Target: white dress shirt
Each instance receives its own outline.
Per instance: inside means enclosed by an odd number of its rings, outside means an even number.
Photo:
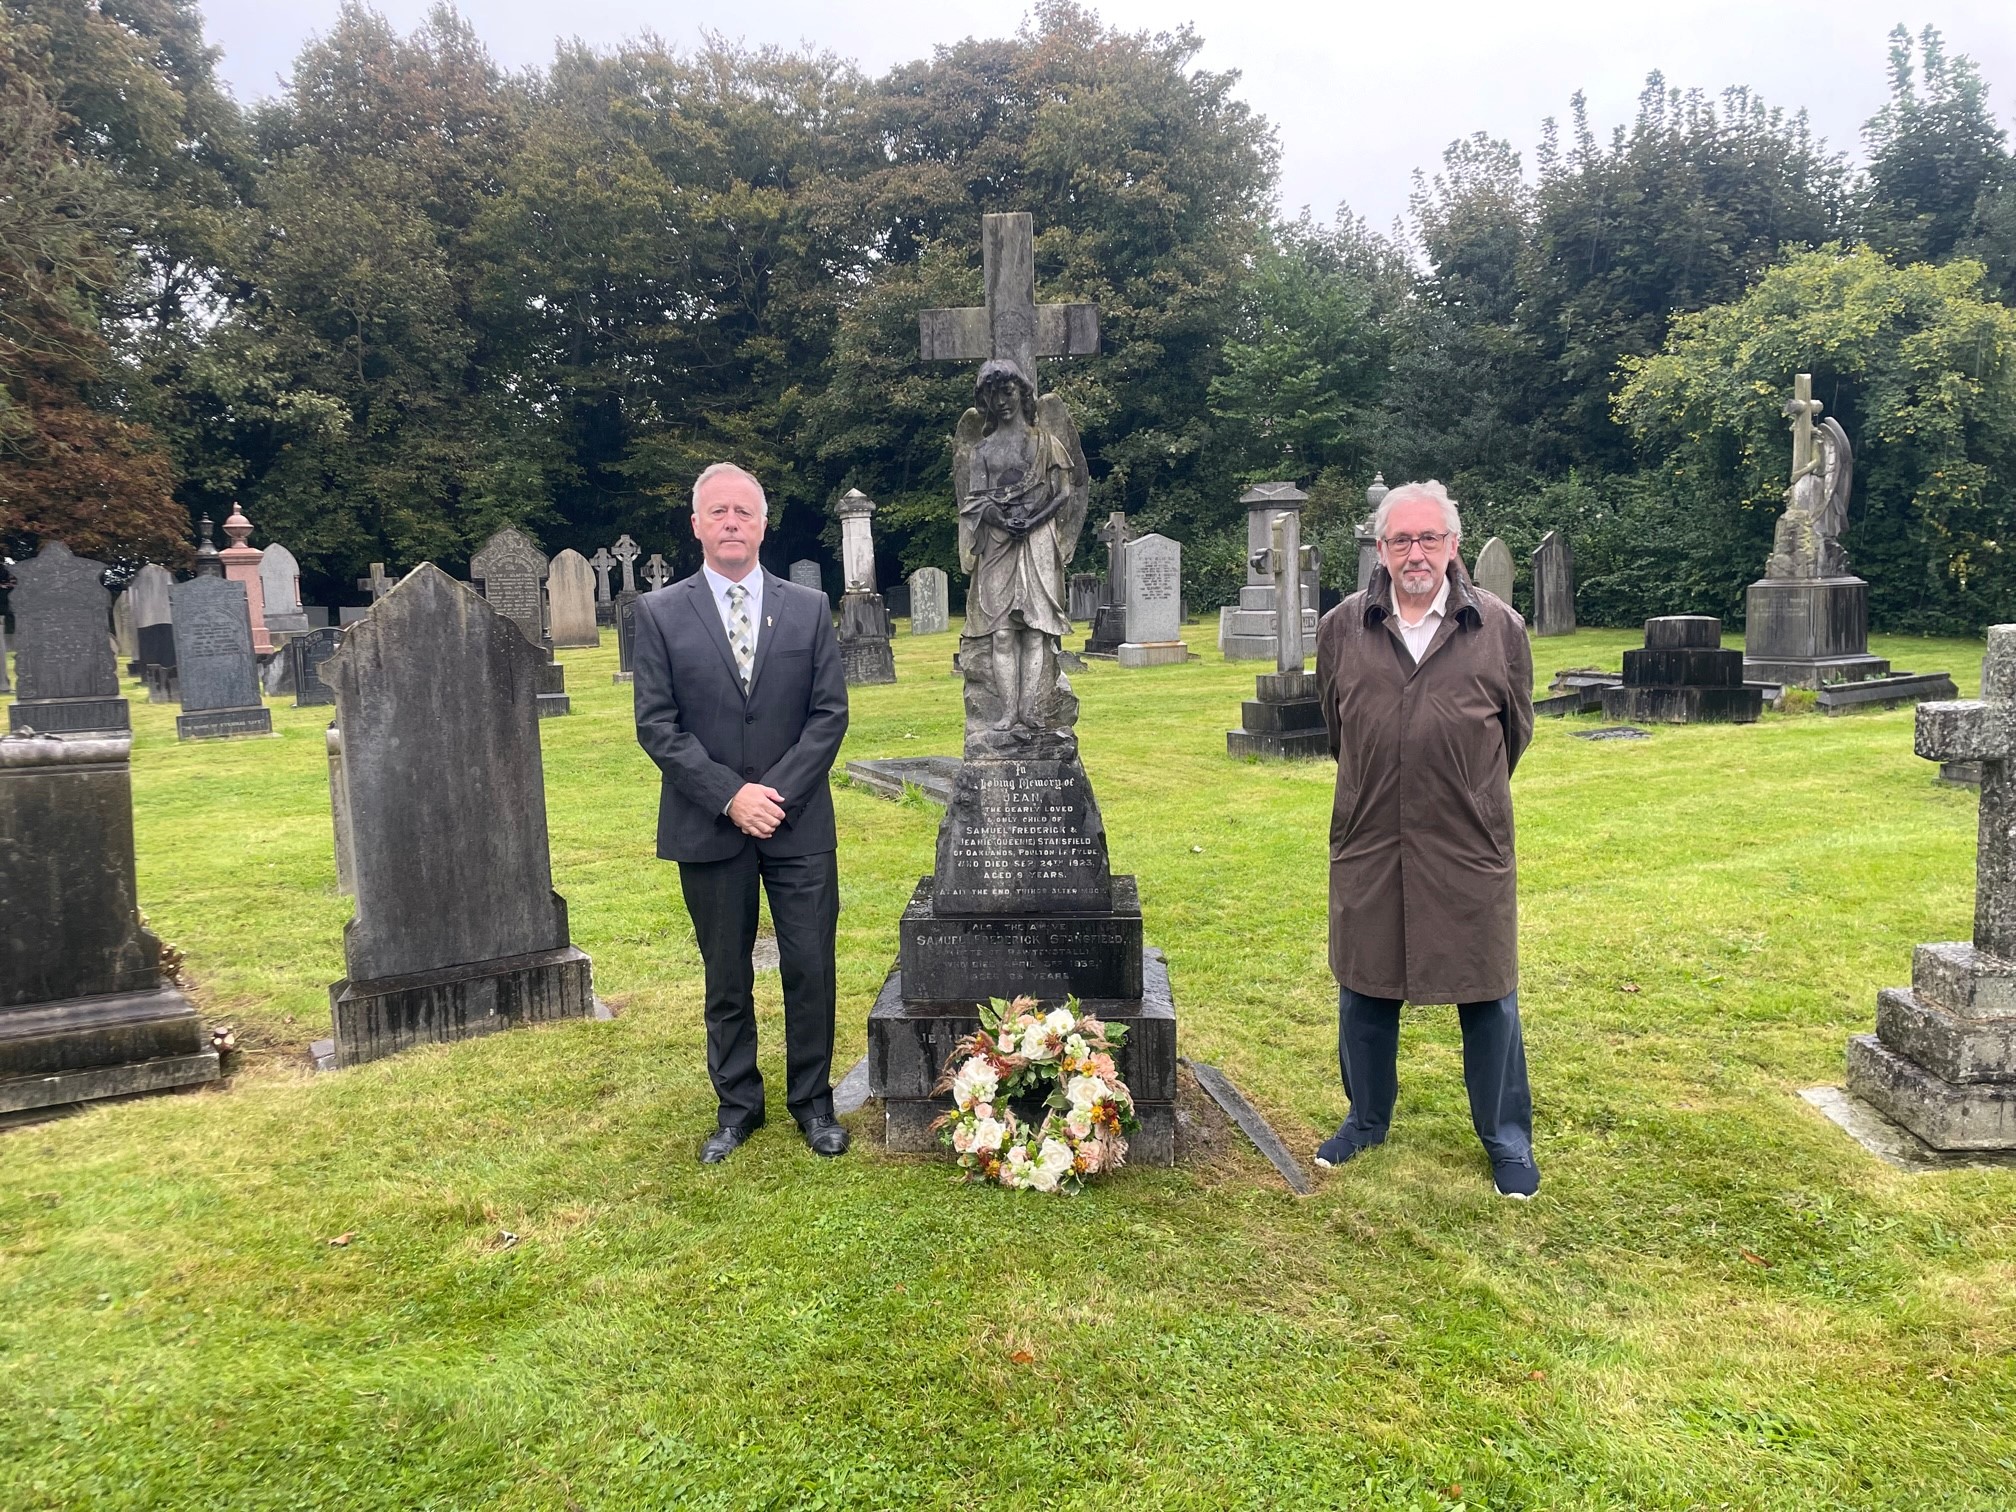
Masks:
[[[1398,607],[1397,587],[1394,592],[1395,616],[1403,640],[1416,665],[1420,663],[1446,613],[1446,606],[1449,595],[1449,583],[1446,575],[1436,596],[1419,621],[1410,624]]]
[[[747,590],[746,610],[751,628],[751,645],[752,653],[760,641],[763,622],[761,616],[764,586],[762,569],[757,565],[742,579],[740,585]],[[736,585],[709,566],[703,564],[703,573],[714,598],[724,631],[728,634],[731,646],[733,642],[732,617],[729,589]]]

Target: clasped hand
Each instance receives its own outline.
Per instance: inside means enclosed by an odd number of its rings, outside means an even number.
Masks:
[[[784,797],[777,789],[758,783],[745,783],[730,802],[727,812],[730,819],[744,833],[760,839],[771,837],[785,819]]]

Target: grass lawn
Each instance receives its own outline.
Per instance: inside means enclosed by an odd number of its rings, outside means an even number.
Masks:
[[[699,967],[670,868],[651,859],[656,777],[635,745],[610,644],[565,655],[575,714],[542,725],[556,882],[618,1020],[512,1033],[317,1077],[304,1064],[342,966],[320,712],[273,701],[277,739],[177,745],[171,708],[133,699],[140,896],[155,928],[186,951],[193,996],[246,1047],[236,1075],[214,1090],[108,1106],[0,1135],[0,1508],[1920,1507],[2006,1509],[2016,1502],[2016,1170],[1900,1174],[1866,1156],[1795,1094],[1840,1077],[1846,1037],[1873,1026],[1876,989],[1908,980],[1911,946],[1970,933],[1976,803],[1912,755],[1910,710],[1660,730],[1646,742],[1581,742],[1596,720],[1544,721],[1515,782],[1522,889],[1522,990],[1545,1188],[1530,1205],[1497,1200],[1466,1115],[1453,1010],[1409,1010],[1394,1139],[1295,1199],[1250,1149],[1205,1168],[1125,1171],[1074,1201],[960,1188],[944,1164],[884,1156],[869,1137],[844,1161],[817,1161],[782,1119],[718,1169],[693,1158],[712,1117],[698,1008]],[[1196,664],[1135,672],[1096,663],[1079,678],[1084,753],[1119,869],[1138,874],[1150,939],[1170,956],[1185,1055],[1225,1066],[1304,1159],[1342,1117],[1324,930],[1330,767],[1229,762],[1223,744],[1258,666],[1222,663],[1201,625]],[[840,1067],[858,1057],[903,902],[931,861],[938,809],[841,787]],[[898,685],[856,690],[846,756],[957,754],[961,703],[947,635],[897,641]],[[1977,686],[1980,644],[1876,638],[1876,653]],[[1537,644],[1537,668],[1617,664],[1636,633],[1595,631]],[[776,975],[760,976],[766,1073],[782,1077]]]

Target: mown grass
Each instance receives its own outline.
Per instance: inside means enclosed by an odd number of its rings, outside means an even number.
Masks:
[[[1251,1152],[1207,1169],[1129,1170],[1074,1202],[959,1188],[944,1165],[882,1156],[871,1139],[824,1163],[776,1124],[724,1167],[702,1170],[693,1149],[712,1119],[697,1008],[698,964],[669,869],[650,859],[655,789],[607,650],[565,654],[576,713],[543,726],[556,883],[618,1019],[500,1036],[316,1077],[300,1048],[323,1031],[349,902],[333,893],[320,713],[274,703],[275,740],[178,746],[169,708],[133,705],[141,896],[156,928],[187,951],[195,998],[247,1046],[243,1070],[213,1092],[116,1104],[0,1138],[0,1507],[2009,1507],[2016,1485],[2016,1171],[1900,1173],[1870,1160],[1796,1096],[1839,1075],[1845,1038],[1871,1025],[1876,988],[1906,980],[1911,945],[1968,933],[1976,804],[1911,755],[1909,710],[1661,731],[1641,743],[1574,740],[1594,719],[1544,723],[1515,783],[1521,857],[1523,992],[1546,1187],[1531,1205],[1497,1201],[1466,1119],[1453,1012],[1409,1012],[1395,1139],[1294,1199]],[[1080,678],[1082,739],[1119,868],[1139,875],[1151,939],[1170,955],[1186,1055],[1224,1065],[1305,1157],[1342,1114],[1323,937],[1330,768],[1229,762],[1222,743],[1256,667],[1222,662],[1199,626],[1200,663],[1133,673],[1097,663]],[[841,1064],[858,1056],[904,898],[930,863],[938,810],[842,787]],[[957,753],[961,716],[948,636],[898,640],[899,685],[856,690],[846,756]],[[1979,644],[1878,640],[1878,654],[1976,686]],[[1616,664],[1636,634],[1592,631],[1536,647],[1537,668]],[[767,1071],[782,1074],[776,976],[761,977]]]

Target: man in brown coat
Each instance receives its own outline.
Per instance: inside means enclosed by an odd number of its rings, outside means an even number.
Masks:
[[[1387,1137],[1397,1093],[1397,1049],[1401,1003],[1458,1005],[1473,1126],[1492,1160],[1495,1188],[1506,1197],[1530,1198],[1540,1185],[1532,1150],[1532,1109],[1517,1004],[1517,905],[1510,776],[1532,735],[1532,659],[1522,620],[1511,607],[1471,583],[1461,564],[1459,511],[1441,484],[1432,481],[1395,488],[1382,501],[1372,524],[1381,560],[1368,585],[1325,615],[1318,633],[1317,675],[1337,776],[1330,836],[1330,961],[1340,987],[1339,1059],[1350,1116],[1318,1150],[1318,1165],[1333,1167]]]

